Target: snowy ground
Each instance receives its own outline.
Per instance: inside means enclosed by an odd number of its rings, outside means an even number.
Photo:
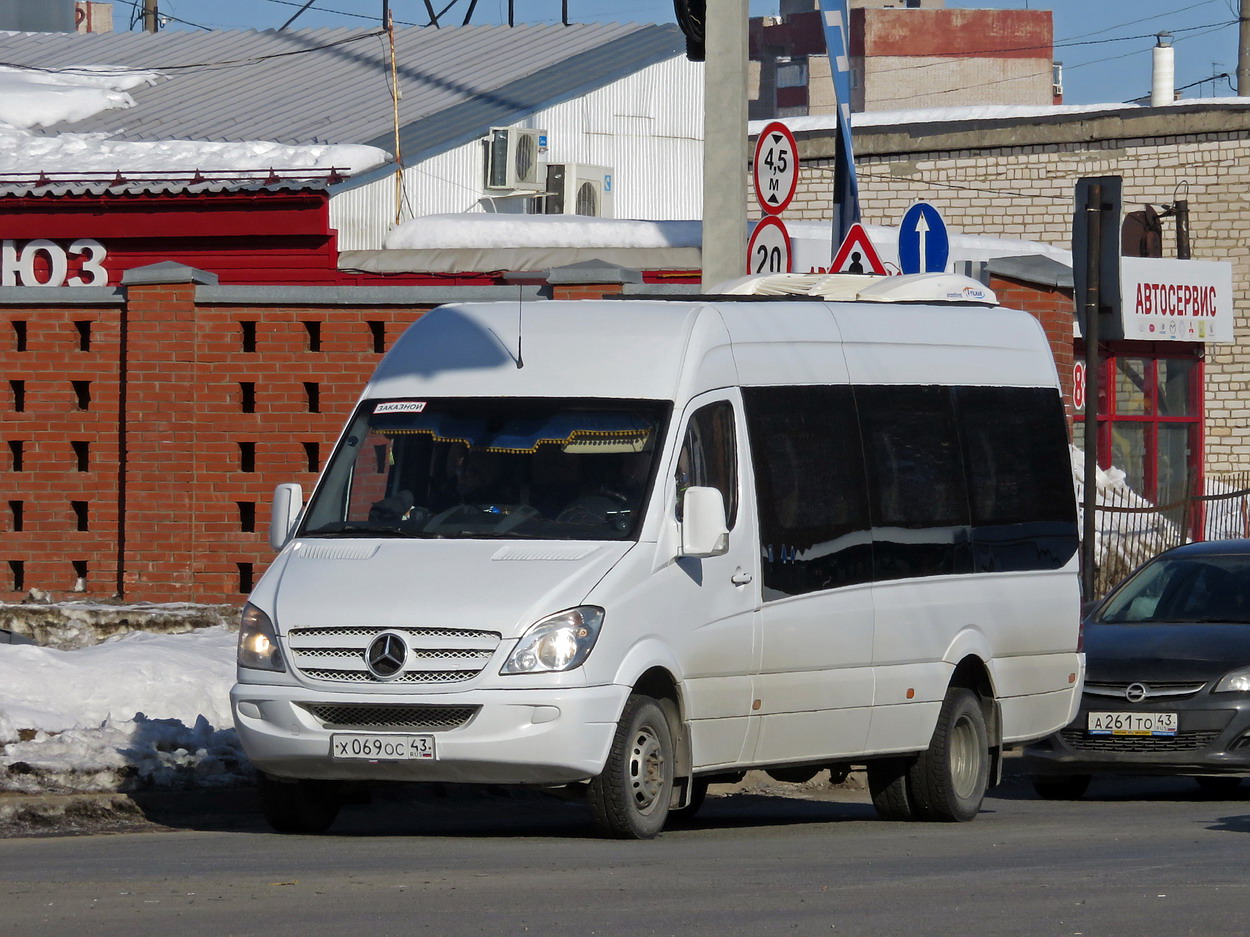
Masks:
[[[233,728],[227,695],[234,680],[236,634],[220,625],[178,635],[133,633],[92,646],[68,651],[33,645],[0,645],[0,792],[53,793],[223,787],[250,782],[252,774]]]

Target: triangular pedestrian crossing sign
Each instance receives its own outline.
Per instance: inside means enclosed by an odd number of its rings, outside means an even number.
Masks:
[[[856,273],[885,275],[887,272],[865,229],[858,222],[851,226],[833,259],[830,269],[831,273]]]

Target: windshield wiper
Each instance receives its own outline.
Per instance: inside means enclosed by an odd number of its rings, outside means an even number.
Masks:
[[[403,529],[388,525],[363,522],[356,523],[346,522],[303,532],[302,536],[307,537],[344,538],[367,537],[389,537],[409,539],[440,539],[442,535],[415,529]]]

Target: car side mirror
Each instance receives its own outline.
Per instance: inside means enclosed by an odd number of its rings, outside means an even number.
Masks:
[[[302,486],[296,483],[284,483],[278,485],[275,490],[272,503],[268,537],[269,544],[276,551],[280,551],[289,539],[299,517],[303,504]]]
[[[707,557],[721,555],[728,551],[728,530],[723,496],[717,488],[695,486],[685,489],[682,502],[681,541],[680,556]]]

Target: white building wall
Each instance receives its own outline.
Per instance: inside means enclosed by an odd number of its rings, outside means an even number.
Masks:
[[[511,126],[547,130],[548,148],[542,159],[552,163],[581,163],[614,169],[614,217],[653,220],[699,219],[702,211],[703,66],[680,56],[652,66],[581,97],[546,108]],[[405,169],[400,221],[431,214],[493,211],[522,214],[530,209],[530,198],[495,197],[484,187],[486,146],[479,139]],[[333,194],[330,203],[330,225],[338,230],[339,250],[379,249],[395,220],[397,198],[393,176]]]

